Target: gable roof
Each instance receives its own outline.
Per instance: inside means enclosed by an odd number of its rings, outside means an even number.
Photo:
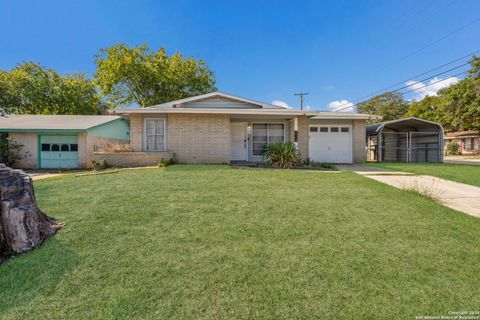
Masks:
[[[151,106],[143,109],[154,109],[173,108],[177,108],[187,103],[194,102],[200,102],[203,100],[214,97],[224,98],[232,101],[236,101],[256,106],[259,108],[268,109],[286,109],[286,108],[279,106],[242,97],[218,91],[213,92],[205,94],[187,98],[173,101],[161,104]]]
[[[58,130],[83,131],[121,118],[120,116],[84,115],[9,115],[0,117],[0,132],[17,131],[22,131],[26,132],[30,131],[47,130]]]

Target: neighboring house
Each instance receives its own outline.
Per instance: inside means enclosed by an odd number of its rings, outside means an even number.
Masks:
[[[460,146],[459,150],[460,154],[464,155],[473,154],[479,154],[480,139],[480,135],[479,131],[475,130],[467,131],[454,132],[446,133],[444,138],[446,145],[452,141],[456,141]]]
[[[128,144],[130,139],[128,120],[118,116],[61,115],[9,115],[0,117],[0,131],[3,137],[8,137],[22,145],[21,152],[23,158],[15,163],[15,167],[27,169],[42,168],[84,168],[91,167],[94,153],[96,149],[116,144]]]
[[[444,129],[440,124],[428,120],[412,117],[378,123],[367,127],[367,160],[378,162],[443,162]]]
[[[266,146],[275,142],[290,141],[296,143],[303,159],[311,159],[319,162],[340,163],[365,162],[365,120],[378,118],[370,115],[342,112],[322,112],[293,110],[220,92],[214,92],[198,96],[143,108],[117,109],[112,112],[130,118],[130,142],[132,152],[118,153],[99,152],[94,154],[95,160],[105,159],[109,164],[121,166],[155,165],[163,159],[173,158],[179,163],[211,163],[252,162],[262,161]]]

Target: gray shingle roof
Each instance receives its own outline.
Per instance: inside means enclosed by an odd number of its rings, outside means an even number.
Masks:
[[[0,118],[0,130],[4,131],[9,130],[84,130],[121,118],[120,116],[107,116],[85,115],[8,115]]]

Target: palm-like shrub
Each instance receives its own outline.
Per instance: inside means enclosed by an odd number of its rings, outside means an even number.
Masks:
[[[270,163],[272,167],[286,169],[295,167],[300,160],[300,155],[295,145],[291,142],[278,142],[267,147],[266,151],[264,154],[264,160]]]

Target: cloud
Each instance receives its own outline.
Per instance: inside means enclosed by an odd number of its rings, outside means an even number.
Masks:
[[[351,102],[347,100],[337,100],[329,103],[328,106],[331,111],[338,112],[336,111],[345,112],[354,112],[354,104]]]
[[[443,79],[435,77],[426,83],[413,81],[409,81],[405,83],[410,89],[414,90],[415,94],[412,99],[418,101],[428,96],[436,96],[438,91],[443,88],[447,87],[458,82],[460,80],[456,77],[454,77]]]
[[[293,108],[289,106],[286,102],[279,100],[275,100],[270,104],[281,107],[288,109],[292,109]]]
[[[331,90],[335,89],[335,86],[331,85],[327,85],[322,88],[325,90]]]

